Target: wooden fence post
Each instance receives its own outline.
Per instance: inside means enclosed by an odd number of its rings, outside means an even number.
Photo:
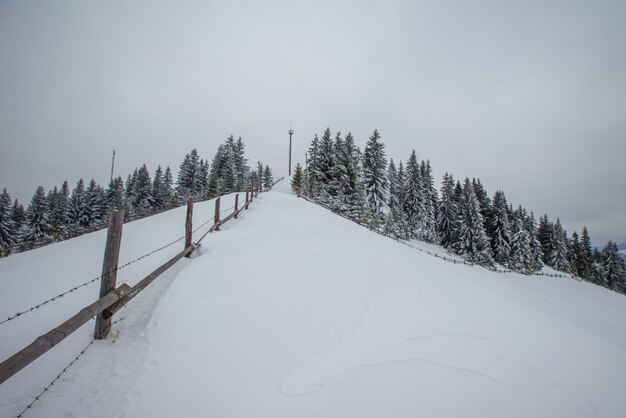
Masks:
[[[190,197],[187,202],[187,208],[185,228],[185,244],[184,248],[187,248],[192,245],[192,241],[193,227],[192,223],[193,215],[193,201]],[[187,254],[186,257],[190,257],[191,254]]]
[[[116,283],[119,255],[120,250],[124,216],[124,209],[120,209],[111,215],[109,221],[102,272],[101,284],[99,298],[102,298],[115,289]],[[111,318],[104,319],[102,313],[98,313],[96,320],[94,338],[100,340],[106,338],[111,328]]]
[[[238,209],[239,194],[237,193],[235,197],[235,214],[234,218],[237,219],[238,215],[238,213],[239,207]]]
[[[220,213],[220,203],[221,197],[218,197],[215,202],[215,209],[214,222],[216,232],[218,229],[219,231]]]
[[[249,193],[250,192],[246,191],[245,204],[244,208],[247,209],[248,209],[249,197]]]

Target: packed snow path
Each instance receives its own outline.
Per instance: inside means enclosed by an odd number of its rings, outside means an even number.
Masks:
[[[111,340],[96,343],[28,416],[211,417],[624,417],[623,391],[626,386],[626,297],[596,286],[567,279],[492,273],[484,269],[446,263],[376,234],[288,193],[283,181],[282,189],[265,194],[237,221],[206,238],[199,253],[127,306],[125,320],[115,325]]]

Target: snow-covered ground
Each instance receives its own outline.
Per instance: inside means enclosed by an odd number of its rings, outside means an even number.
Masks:
[[[148,288],[117,315],[127,318],[115,325],[110,340],[95,343],[26,416],[123,417],[186,416],[203,417],[624,417],[623,391],[626,386],[626,297],[605,289],[570,279],[493,273],[481,268],[451,264],[376,234],[289,193],[287,180],[259,199],[238,219],[206,239],[196,257],[182,262]],[[98,274],[105,236],[102,232],[0,260],[1,316],[50,294]],[[90,341],[91,323],[0,387],[0,416],[14,416]],[[97,285],[30,315],[0,326],[0,354],[4,358],[97,296]],[[125,225],[122,262],[181,235],[184,208]],[[119,279],[133,283],[151,269],[141,262],[157,264],[180,250],[177,245],[132,266]],[[211,213],[209,202],[195,211]]]

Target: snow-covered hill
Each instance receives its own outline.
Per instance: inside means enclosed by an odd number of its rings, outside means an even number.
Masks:
[[[603,288],[569,279],[494,273],[481,268],[450,264],[383,237],[290,194],[284,188],[265,194],[239,219],[207,238],[195,259],[185,260],[120,311],[110,341],[96,342],[26,416],[213,417],[623,417],[623,390],[626,386],[626,298]],[[86,276],[98,275],[104,236],[97,233],[0,261],[1,314],[9,313],[42,297]],[[89,341],[92,323],[0,387],[0,416],[14,416]],[[82,296],[55,303],[41,311],[0,327],[2,358],[66,317],[64,310],[72,311],[97,294],[97,285]],[[179,209],[125,226],[122,261],[179,235],[185,212]],[[127,269],[120,281],[138,279],[143,272]],[[209,203],[195,213],[210,212]],[[137,262],[137,269],[151,270]]]

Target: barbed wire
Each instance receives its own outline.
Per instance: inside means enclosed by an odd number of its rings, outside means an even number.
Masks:
[[[32,408],[35,403],[40,400],[43,395],[50,390],[51,387],[60,379],[62,375],[66,373],[69,368],[81,357],[82,357],[89,348],[94,344],[96,340],[92,339],[90,343],[86,347],[82,349],[79,353],[68,365],[63,368],[59,374],[55,377],[51,383],[44,387],[44,389],[26,406],[24,410],[19,413],[16,418],[23,418],[25,413]]]
[[[453,257],[449,256],[448,257],[412,246],[408,243],[394,236],[385,233],[377,229],[372,229],[365,225],[335,210],[331,207],[323,203],[314,200],[301,194],[299,196],[310,202],[318,205],[344,218],[369,229],[381,235],[392,239],[406,246],[424,253],[454,264],[462,264],[474,267],[476,263],[465,261],[467,260],[459,260]],[[576,279],[576,276],[555,273],[534,272],[533,275],[552,277],[569,278]],[[494,272],[503,274],[506,273],[512,273],[513,271],[508,269],[502,270],[496,267],[486,266],[479,264],[478,265]]]
[[[62,298],[66,295],[75,292],[80,289],[100,280],[106,275],[123,269],[173,245],[183,240],[186,236],[183,236],[154,250],[124,264],[109,272],[100,275],[46,300],[30,308],[17,312],[6,319],[0,321],[0,326],[23,315],[39,309],[46,305]]]

